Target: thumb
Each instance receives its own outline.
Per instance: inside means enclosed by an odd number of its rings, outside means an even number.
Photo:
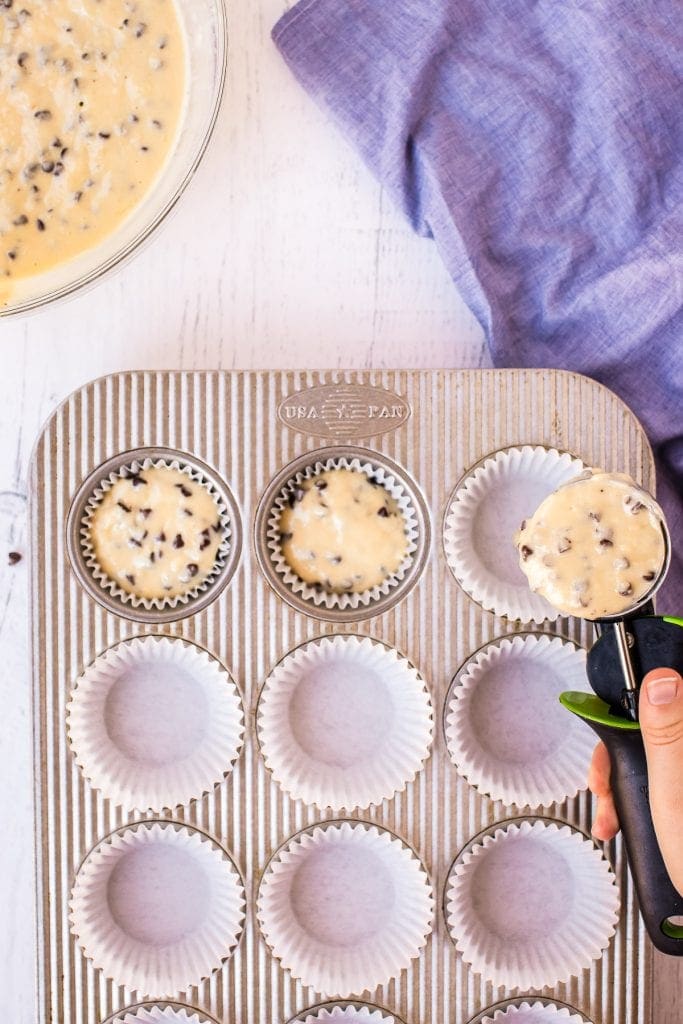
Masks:
[[[664,861],[674,886],[683,894],[683,846],[680,841],[683,830],[683,677],[673,669],[659,668],[648,673],[644,678],[640,693],[639,714],[648,767],[649,799],[655,830]]]

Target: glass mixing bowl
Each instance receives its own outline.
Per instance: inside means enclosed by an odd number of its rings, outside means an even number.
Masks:
[[[215,126],[224,90],[227,66],[227,20],[225,0],[181,0],[176,7],[185,30],[188,62],[186,107],[183,120],[171,154],[148,194],[117,229],[95,246],[76,257],[41,274],[18,280],[8,304],[0,309],[0,318],[35,310],[97,282],[104,276],[127,261],[152,234],[173,208],[188,185],[202,158]]]

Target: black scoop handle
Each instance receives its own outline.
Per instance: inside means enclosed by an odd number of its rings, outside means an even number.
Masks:
[[[669,955],[683,956],[683,919],[677,924],[669,922],[670,918],[683,916],[683,899],[671,882],[660,851],[655,832],[649,802],[647,766],[644,746],[640,729],[627,729],[585,719],[605,744],[609,752],[611,764],[611,786],[641,913],[651,940],[657,949]]]

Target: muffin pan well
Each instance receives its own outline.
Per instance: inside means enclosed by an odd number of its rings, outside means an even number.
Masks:
[[[586,464],[625,472],[652,491],[655,477],[649,447],[638,422],[613,394],[588,379],[557,371],[453,371],[122,373],[93,382],[73,394],[51,417],[36,445],[31,472],[31,515],[40,1023],[99,1024],[138,1012],[164,1022],[168,1010],[223,1024],[285,1024],[290,1020],[344,1019],[345,1007],[357,1007],[362,1019],[422,1024],[465,1024],[513,1003],[551,1003],[595,1024],[650,1024],[652,956],[637,910],[620,839],[604,848],[622,907],[616,930],[602,954],[600,936],[586,966],[559,965],[564,981],[536,991],[512,966],[502,986],[471,969],[458,949],[457,925],[446,920],[450,872],[485,831],[498,825],[526,830],[535,819],[475,788],[455,770],[442,726],[452,679],[487,643],[529,633],[529,624],[483,610],[454,578],[462,575],[443,534],[457,485],[487,459],[514,448],[554,449]],[[225,683],[236,712],[224,765],[213,764],[171,809],[177,786],[155,788],[151,813],[147,786],[123,799],[116,786],[91,784],[70,747],[66,703],[105,652],[147,636],[190,645],[218,671],[206,689]],[[279,738],[271,720],[264,750],[259,702],[272,672],[306,646],[337,637],[378,646],[410,673],[425,721],[410,757],[379,764],[387,784],[342,797],[299,782],[295,764],[265,764]],[[87,503],[109,475],[146,459],[174,460],[200,473],[220,497],[231,529],[224,563],[207,587],[174,607],[144,607],[101,586],[84,556],[80,530]],[[369,466],[405,499],[411,557],[387,591],[347,602],[299,591],[274,564],[272,509],[296,475],[342,459]],[[114,716],[119,751],[149,743],[149,760],[194,749],[203,716],[188,706],[184,680],[168,689],[180,712],[163,705],[164,672],[127,706],[125,680],[100,722]],[[319,836],[370,836],[360,853],[371,863],[387,845],[420,881],[401,950],[391,944],[392,882],[362,867],[367,893],[355,887],[340,928],[326,901],[331,885],[343,882]],[[303,977],[305,963],[273,903],[264,903],[274,866],[305,837],[316,837],[308,874],[295,872],[289,888],[307,936],[348,946],[347,974]],[[329,748],[319,719],[314,724],[315,756],[343,763],[359,741],[366,755],[377,709],[391,716],[391,671],[369,707],[359,682],[348,677],[349,697],[360,696],[358,718],[320,691],[320,715],[331,714]],[[588,836],[592,798],[585,793],[542,808],[543,816]],[[589,624],[560,618],[535,628],[586,647],[592,639]],[[213,871],[233,880],[236,897],[214,930]],[[117,928],[145,947],[145,955],[126,960]],[[487,558],[501,545],[501,564],[510,564],[507,539],[486,533]],[[190,907],[180,898],[187,870],[199,895]],[[295,726],[304,729],[309,708],[304,686]],[[156,872],[157,857],[169,900],[146,877]],[[99,860],[120,857],[109,884]],[[363,974],[380,951],[383,967]],[[85,715],[77,746],[88,745]],[[370,953],[354,962],[352,945]],[[371,924],[388,946],[373,942]],[[487,506],[481,524],[496,520]],[[583,838],[601,865],[598,847]]]

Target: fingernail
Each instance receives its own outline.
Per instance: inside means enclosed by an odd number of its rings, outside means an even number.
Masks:
[[[677,674],[656,675],[653,673],[646,679],[647,691],[647,696],[650,704],[655,705],[663,705],[670,704],[676,697],[678,690],[678,685],[682,678]]]

